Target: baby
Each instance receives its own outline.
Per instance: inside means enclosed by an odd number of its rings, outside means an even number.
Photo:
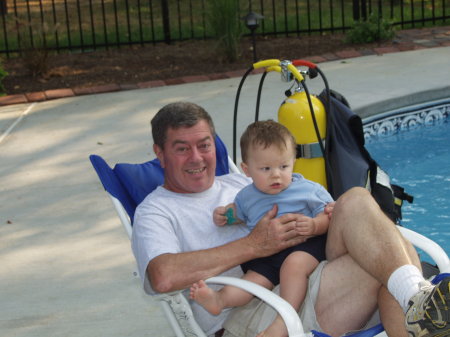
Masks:
[[[241,265],[244,273],[243,279],[254,282],[268,289],[272,289],[275,285],[280,284],[280,296],[287,301],[298,311],[305,297],[309,277],[320,261],[325,259],[326,234],[330,218],[323,212],[326,205],[334,200],[321,185],[306,179],[299,174],[292,172],[296,158],[296,142],[289,130],[280,124],[270,120],[256,122],[250,125],[241,137],[242,169],[246,175],[252,178],[253,182],[238,193],[233,204],[216,208],[213,215],[214,223],[219,226],[230,224],[245,223],[251,231],[259,220],[276,204],[278,208],[278,216],[287,213],[299,213],[301,216],[296,225],[298,233],[308,238],[305,242],[271,256],[250,261]],[[226,286],[215,292],[202,280],[191,286],[190,297],[212,314],[218,315],[224,308],[246,305],[253,297],[247,291],[231,286]],[[257,337],[268,336],[287,337],[287,329],[281,317],[277,316],[273,323],[265,330],[259,333]]]

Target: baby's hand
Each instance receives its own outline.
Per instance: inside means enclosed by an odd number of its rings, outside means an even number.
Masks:
[[[226,207],[222,206],[220,206],[216,208],[213,213],[213,220],[216,226],[223,226],[227,224],[227,216],[225,215],[227,210]]]
[[[328,216],[329,219],[331,219],[335,204],[335,202],[331,202],[329,203],[328,203],[324,209],[324,213]]]
[[[316,227],[313,218],[302,215],[300,215],[297,220],[296,222],[296,226],[297,232],[301,235],[307,236],[314,235],[316,230]]]

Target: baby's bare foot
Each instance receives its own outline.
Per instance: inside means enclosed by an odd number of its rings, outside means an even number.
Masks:
[[[210,314],[217,315],[222,312],[223,308],[222,302],[218,293],[209,287],[208,288],[207,284],[202,280],[192,285],[190,289],[190,298],[194,300],[207,310]]]

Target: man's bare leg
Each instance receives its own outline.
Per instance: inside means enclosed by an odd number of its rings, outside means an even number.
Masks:
[[[335,335],[339,335],[346,331],[362,328],[375,310],[378,294],[382,285],[387,285],[388,280],[393,271],[404,265],[419,265],[419,260],[411,244],[407,242],[389,219],[384,214],[372,198],[367,190],[360,188],[354,188],[342,196],[335,205],[328,235],[327,248],[327,258],[330,262],[324,269],[316,307],[318,320],[325,332]],[[404,323],[403,314],[399,305],[390,306],[394,301],[392,296],[383,296],[379,299],[384,302],[379,306],[383,310],[389,310],[389,315],[385,312],[384,318],[390,318],[383,321],[388,331],[397,324]]]
[[[377,304],[377,294],[381,284],[356,264],[354,260],[348,255],[344,255],[326,264],[322,272],[319,291],[315,306],[317,320],[324,332],[334,337],[339,336],[349,331],[360,329],[364,326],[376,310]]]
[[[399,304],[384,286],[380,288],[378,296],[378,300],[380,316],[382,322],[386,332],[389,337],[408,337],[407,331],[405,327],[404,319],[405,319],[403,311]]]
[[[345,254],[349,254],[357,264],[381,283],[387,285],[390,275],[402,265],[417,265],[419,260],[416,254],[411,255],[411,245],[406,241],[390,219],[383,213],[368,191],[363,188],[353,188],[339,199],[334,208],[329,231],[326,249],[327,259],[331,261]]]
[[[389,292],[386,287],[382,286],[380,289],[378,296],[378,301],[380,316],[382,322],[386,332],[389,337],[408,337],[408,333],[406,329],[404,321],[405,317],[402,309],[398,302],[395,299]],[[414,265],[416,265],[421,271],[421,266],[419,258],[414,247],[407,241],[403,238],[406,246],[408,250],[408,253],[412,260]]]
[[[286,258],[281,267],[280,274],[280,296],[288,302],[297,311],[298,311],[305,297],[307,289],[308,278],[317,266],[319,261],[311,255],[302,251],[297,251],[292,253]],[[288,336],[287,328],[281,316],[277,315],[275,319],[267,329],[259,333],[256,337],[283,337]]]

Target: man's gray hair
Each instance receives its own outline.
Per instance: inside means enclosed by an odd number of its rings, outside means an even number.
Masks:
[[[205,109],[194,103],[186,102],[176,102],[168,104],[159,110],[151,121],[153,142],[163,150],[167,135],[168,128],[176,129],[183,127],[191,127],[197,124],[199,121],[204,120],[210,125],[211,133],[215,138],[215,128],[211,117]]]

